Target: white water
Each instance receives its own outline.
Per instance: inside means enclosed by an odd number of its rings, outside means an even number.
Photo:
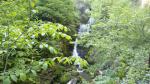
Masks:
[[[73,55],[74,57],[78,56],[77,47],[78,43],[77,45],[77,38],[74,43]]]
[[[77,47],[78,45],[77,40],[78,42],[78,38],[79,36],[80,37],[86,33],[89,33],[90,31],[90,27],[94,22],[94,18],[89,18],[88,22],[86,23],[88,24],[80,24],[79,31],[78,32],[78,36],[76,39],[74,43],[73,56],[76,57],[78,56]],[[80,56],[79,55],[79,57],[80,57]]]
[[[88,23],[88,24],[93,25],[95,21],[95,19],[91,17],[90,16]]]
[[[80,27],[78,32],[79,36],[79,37],[85,34],[85,33],[89,33],[90,31],[90,24],[80,24]]]
[[[74,43],[74,47],[73,51],[72,56],[76,58],[80,58],[78,51],[78,38],[82,37],[82,36],[90,33],[90,28],[91,26],[94,22],[94,18],[90,17],[86,24],[81,23],[79,27],[78,34],[78,35]],[[85,72],[84,74],[84,70],[82,70],[80,63],[78,59],[76,59],[75,62],[74,66],[75,65],[79,66],[77,68],[77,73],[78,71],[81,76],[83,75],[84,76],[88,76]],[[78,3],[78,7],[77,7],[79,10],[83,7],[85,6],[84,3]],[[66,84],[76,84],[76,80],[72,79]],[[84,14],[91,12],[90,11],[88,7],[87,9],[86,7],[85,12],[81,11],[80,12]],[[81,15],[80,19],[82,17]],[[83,1],[85,2],[85,0]],[[87,80],[87,77],[86,78]]]
[[[75,41],[74,44],[73,55],[74,57],[78,56],[77,47],[78,45],[77,40],[78,42],[78,37],[80,37],[85,33],[89,33],[90,29],[90,25],[88,24],[81,24],[79,28],[78,35],[78,36]]]
[[[93,18],[89,18],[88,22],[86,23],[88,24],[80,24],[79,31],[78,30],[78,35],[74,43],[74,47],[72,56],[76,58],[80,57],[78,51],[77,52],[78,48],[78,38],[82,37],[84,34],[88,34],[90,31],[90,26],[94,23],[94,19]],[[75,60],[75,65],[78,65],[78,68],[81,68],[80,63],[78,59]]]

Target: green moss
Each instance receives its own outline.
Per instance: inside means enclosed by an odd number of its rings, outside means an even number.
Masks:
[[[71,78],[71,73],[67,72],[68,73],[64,73],[60,79],[60,83],[62,84],[66,84]]]

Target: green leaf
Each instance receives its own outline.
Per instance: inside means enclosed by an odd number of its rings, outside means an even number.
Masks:
[[[35,70],[31,70],[31,71],[35,77],[36,75],[37,77],[37,74]]]
[[[0,76],[0,80],[3,80],[3,76]]]
[[[49,66],[54,66],[55,63],[53,61],[49,61]]]
[[[61,34],[61,37],[66,37],[68,35],[64,34]]]
[[[59,58],[58,56],[57,60],[60,64],[62,58],[60,56]]]
[[[40,44],[39,47],[40,48],[42,49],[43,48],[43,44]]]
[[[24,52],[18,51],[18,55],[21,57],[24,56]]]
[[[10,78],[15,82],[17,82],[18,79],[17,79],[16,75],[10,75]]]
[[[65,57],[61,59],[60,58],[59,63],[60,63],[65,61],[66,59],[66,57]]]
[[[48,66],[47,62],[46,64],[45,62],[42,67],[42,69],[47,70]]]
[[[0,54],[2,54],[4,52],[0,50]]]
[[[24,81],[27,79],[26,74],[22,73],[20,73],[20,78],[23,82]]]
[[[11,84],[11,81],[9,77],[5,79],[4,78],[3,84]]]
[[[53,47],[49,47],[50,52],[53,53],[55,52],[55,49]]]
[[[68,31],[67,27],[64,27],[64,32],[67,32]]]
[[[31,3],[31,7],[34,7],[35,5],[35,3],[33,2],[29,2]]]
[[[71,37],[67,35],[66,38],[67,40],[71,40]]]
[[[21,75],[20,74],[20,73],[17,69],[15,72],[16,77],[17,76]]]
[[[69,59],[67,57],[63,63],[65,64],[70,63]]]

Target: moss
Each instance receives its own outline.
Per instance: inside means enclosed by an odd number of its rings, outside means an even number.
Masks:
[[[89,48],[91,49],[88,49],[88,52],[86,56],[85,57],[88,63],[91,65],[95,64],[96,62],[95,54],[96,52],[93,48]]]
[[[66,84],[71,78],[71,73],[67,72],[66,73],[65,72],[63,76],[62,74],[62,77],[60,79],[60,83],[62,84]]]
[[[74,70],[71,72],[72,76],[76,77],[80,74],[76,71]]]

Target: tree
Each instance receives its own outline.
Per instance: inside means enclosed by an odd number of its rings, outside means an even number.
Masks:
[[[149,79],[147,75],[145,74],[149,74],[149,69],[148,65],[149,53],[150,49],[149,47],[150,43],[150,39],[149,35],[150,35],[149,27],[150,19],[148,14],[150,13],[149,9],[145,8],[142,9],[138,7],[136,7],[132,5],[130,0],[119,0],[115,1],[111,0],[95,0],[93,1],[91,0],[91,5],[93,10],[91,11],[92,16],[95,17],[96,21],[97,21],[92,27],[91,33],[89,35],[85,36],[81,39],[81,44],[82,44],[86,47],[90,48],[89,55],[86,57],[89,58],[93,54],[93,50],[97,50],[94,56],[91,57],[96,60],[96,64],[88,68],[89,72],[93,72],[97,69],[102,70],[103,72],[107,71],[106,72],[104,77],[99,76],[94,79],[99,80],[94,82],[98,83],[102,83],[107,84],[107,83],[114,84],[119,81],[119,83],[125,83],[134,84],[138,82],[141,84],[147,84],[149,83]]]
[[[0,30],[1,28],[0,35],[0,83],[7,84],[16,83],[21,84],[23,83],[27,84],[40,83],[39,79],[43,79],[39,76],[44,74],[44,72],[49,72],[48,70],[50,69],[50,73],[52,78],[58,77],[57,82],[59,79],[58,75],[62,75],[63,71],[65,73],[66,68],[61,67],[65,67],[65,65],[70,65],[70,66],[74,63],[76,58],[69,57],[64,55],[63,51],[62,53],[62,48],[58,47],[61,45],[62,40],[69,42],[71,41],[71,37],[66,33],[70,30],[65,26],[61,24],[57,23],[47,22],[39,20],[31,20],[31,13],[35,11],[33,11],[35,2],[30,0],[12,0],[6,1],[2,0],[0,4]],[[84,60],[80,59],[81,62],[85,62],[82,64],[86,65],[86,63]],[[48,82],[54,79],[49,79],[51,80],[47,80]],[[50,74],[45,74],[48,75]]]
[[[38,12],[34,14],[33,18],[37,18],[37,19],[45,21],[49,21],[57,23],[60,23],[66,26],[77,24],[74,22],[77,22],[78,17],[75,9],[74,4],[72,0],[64,0],[66,1],[62,0],[39,0],[39,1],[36,5],[36,9]]]

